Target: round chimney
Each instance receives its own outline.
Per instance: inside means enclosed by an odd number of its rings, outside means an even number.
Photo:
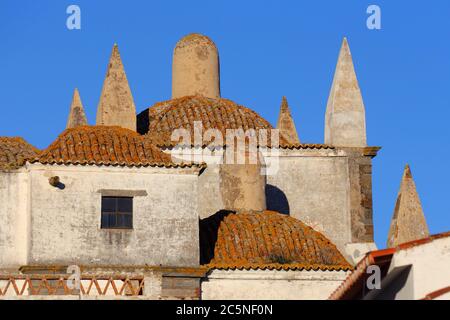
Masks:
[[[220,165],[220,188],[223,206],[225,210],[232,210],[237,212],[244,211],[262,211],[266,209],[266,198],[265,193],[266,179],[263,156],[259,151],[249,151],[249,149],[231,152],[229,150],[224,153],[223,164]]]
[[[203,35],[194,33],[183,37],[177,44],[174,50],[173,56],[172,77],[172,98],[177,98],[186,96],[199,95],[211,98],[220,98],[220,85],[219,62],[218,50],[213,41],[209,38]]]

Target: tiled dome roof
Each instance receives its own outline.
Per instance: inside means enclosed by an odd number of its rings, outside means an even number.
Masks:
[[[114,126],[80,126],[75,128],[67,129],[46,149],[36,158],[30,162],[39,162],[43,164],[85,164],[108,165],[137,166],[158,166],[173,167],[178,166],[171,161],[170,155],[164,153],[150,142],[137,133],[131,130]],[[183,164],[180,166],[189,166],[189,164]]]
[[[217,99],[209,98],[201,96],[188,96],[157,103],[150,108],[145,110],[138,115],[138,129],[139,133],[144,134],[157,145],[163,147],[175,146],[177,142],[172,142],[171,137],[173,130],[179,128],[184,128],[190,131],[193,140],[194,121],[201,121],[203,126],[203,132],[208,129],[212,128],[220,130],[225,141],[226,135],[226,129],[255,129],[256,131],[260,129],[273,129],[270,123],[253,111],[230,100],[221,98]],[[208,145],[211,141],[203,141],[203,145]],[[268,133],[268,139],[270,139],[270,130]]]
[[[288,269],[327,270],[349,270],[353,268],[344,258],[333,243],[320,233],[296,219],[273,211],[236,213],[222,211],[208,218],[202,220],[200,224],[201,258],[201,263],[206,264],[213,269]]]
[[[30,144],[26,142],[23,138],[17,137],[0,137],[0,171],[3,171],[16,169],[23,165],[27,159],[34,158],[38,154],[39,150]]]

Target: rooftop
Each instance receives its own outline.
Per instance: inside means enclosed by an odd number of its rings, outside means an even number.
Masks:
[[[303,270],[320,270],[324,271],[341,270],[352,270],[352,266],[344,258],[333,243],[320,233],[295,218],[272,211],[235,213],[227,211],[221,211],[210,217],[200,221],[201,263],[212,269],[232,270],[236,269]]]
[[[351,299],[356,296],[362,293],[367,277],[371,275],[366,273],[367,268],[372,265],[378,265],[382,272],[383,278],[387,273],[393,257],[395,253],[430,243],[436,240],[450,237],[450,232],[447,232],[438,234],[422,239],[412,241],[401,244],[393,248],[386,249],[369,252],[357,265],[355,269],[333,293],[329,297],[330,300],[342,300]]]
[[[84,165],[88,164],[105,165],[134,166],[182,167],[196,165],[189,163],[176,164],[172,161],[170,155],[164,153],[137,133],[131,130],[114,126],[81,126],[74,128],[66,129],[54,142],[37,157],[31,160],[32,163],[38,162],[42,164],[79,164]]]
[[[183,128],[188,129],[193,140],[194,135],[194,122],[198,121],[202,123],[203,129],[203,133],[209,129],[218,129],[221,133],[224,141],[226,138],[226,129],[241,129],[245,130],[253,129],[256,131],[263,129],[268,130],[268,142],[270,138],[270,130],[273,129],[272,125],[253,110],[237,104],[230,100],[222,98],[216,99],[199,96],[188,96],[157,103],[150,108],[145,110],[138,115],[138,131],[160,147],[172,147],[178,144],[177,141],[172,141],[171,137],[174,129]],[[212,138],[210,141],[202,141],[203,145],[207,145],[214,141]],[[191,145],[195,142],[191,140]]]
[[[39,150],[27,142],[23,138],[17,137],[0,137],[0,171],[4,171],[13,170],[18,168],[25,164],[26,160],[34,157],[38,154]]]

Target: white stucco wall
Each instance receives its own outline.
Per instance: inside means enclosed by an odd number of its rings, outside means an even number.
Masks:
[[[266,198],[269,209],[273,209],[274,198],[273,191],[278,195],[282,194],[286,197],[288,210],[278,210],[302,221],[325,235],[338,246],[342,253],[346,252],[345,245],[352,242],[350,203],[350,185],[348,155],[344,150],[332,149],[305,149],[293,150],[287,149],[273,150],[269,149],[262,152],[267,169],[267,187]],[[219,167],[223,154],[221,150],[212,154],[208,149],[197,149],[165,150],[175,157],[190,161],[194,160],[207,162],[208,166],[199,178],[199,214],[201,218],[205,218],[224,208],[220,196],[220,186]],[[281,207],[286,207],[282,202]]]
[[[350,187],[348,167],[348,159],[343,151],[335,150],[281,150],[278,164],[279,168],[277,173],[267,177],[267,184],[274,186],[283,192],[287,199],[290,215],[304,222],[325,235],[344,252],[344,246],[352,240],[351,233],[350,202]],[[267,157],[266,162],[270,165],[277,158]]]
[[[285,271],[253,270],[244,271],[234,270],[212,270],[206,280],[201,283],[202,299],[207,300],[228,300],[232,299],[243,300],[317,300],[327,299],[330,294],[334,291],[347,276],[349,272],[339,271]]]
[[[198,169],[138,168],[87,166],[68,166],[29,164],[20,173],[0,175],[0,229],[0,266],[5,267],[29,264],[54,264],[141,265],[194,266],[199,264],[199,253],[197,199],[197,189]],[[117,196],[126,195],[122,192],[136,192],[133,201],[133,230],[108,230],[100,228],[101,218],[101,202],[102,190],[117,192]],[[51,186],[48,179],[53,176],[59,176],[64,185],[63,189]]]
[[[212,151],[207,148],[185,148],[183,149],[168,149],[163,152],[171,155],[173,160],[181,159],[184,161],[189,162],[193,161],[198,163],[203,162],[207,164],[207,167],[198,178],[198,214],[201,219],[209,217],[224,208],[223,202],[221,197],[220,184],[220,165],[222,162],[223,154],[223,150]]]
[[[344,251],[342,253],[347,260],[348,261],[355,266],[363,259],[368,252],[379,250],[374,242],[370,242],[368,243],[351,243],[346,245]]]
[[[25,264],[27,260],[27,253],[29,236],[28,235],[29,215],[28,206],[29,184],[28,174],[25,169],[8,173],[4,172],[0,172],[0,267],[13,268]]]
[[[203,173],[199,176],[198,185],[199,192],[198,193],[198,199],[199,215],[201,219],[207,218],[208,217],[223,209],[224,207],[223,201],[221,196],[220,183],[220,165],[216,164],[208,164],[208,166]]]
[[[450,237],[437,239],[432,242],[402,250],[394,254],[390,267],[389,272],[398,267],[412,265],[411,271],[402,289],[397,294],[395,300],[414,300],[421,299],[433,292],[444,288],[450,286]]]

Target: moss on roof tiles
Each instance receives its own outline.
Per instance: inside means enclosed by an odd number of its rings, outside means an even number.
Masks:
[[[30,144],[20,137],[0,137],[0,171],[5,171],[14,170],[19,168],[24,165],[27,160],[36,157],[39,152],[39,150]]]
[[[295,218],[272,211],[235,213],[226,211],[222,211],[210,217],[200,221],[201,263],[212,269],[235,269],[304,270],[351,270],[352,268],[333,243],[323,235]]]

